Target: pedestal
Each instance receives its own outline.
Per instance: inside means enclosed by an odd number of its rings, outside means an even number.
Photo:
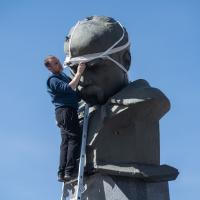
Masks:
[[[170,200],[169,195],[168,182],[155,182],[157,183],[143,181],[133,178],[128,177],[112,176],[105,175],[98,173],[87,178],[86,181],[86,185],[87,189],[86,190],[83,194],[83,200]]]

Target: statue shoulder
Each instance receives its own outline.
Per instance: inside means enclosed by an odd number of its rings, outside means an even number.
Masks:
[[[159,100],[157,101],[166,100],[169,104],[169,100],[168,99],[162,91],[157,88],[151,86],[146,80],[142,79],[139,79],[132,82],[131,82],[125,87],[109,99],[109,103],[114,104],[128,105],[137,103],[145,101],[154,100]]]
[[[138,111],[140,114],[145,113],[148,111],[157,117],[152,117],[155,118],[161,118],[170,108],[170,102],[169,100],[163,92],[157,88],[152,87],[147,81],[142,79],[139,79],[132,82],[131,82],[124,88],[117,93],[108,100],[107,104],[111,106],[112,107],[116,107],[117,106],[120,113],[120,110],[124,110],[126,108],[130,108],[134,106]],[[142,111],[146,110],[146,112]]]

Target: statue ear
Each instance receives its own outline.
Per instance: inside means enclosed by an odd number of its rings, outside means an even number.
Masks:
[[[127,50],[123,55],[122,57],[123,61],[123,63],[124,67],[128,70],[130,66],[131,62],[131,55],[129,50]]]

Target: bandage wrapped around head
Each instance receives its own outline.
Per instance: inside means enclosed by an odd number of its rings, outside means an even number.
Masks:
[[[124,27],[119,23],[121,22],[116,21],[112,18],[106,17],[92,16],[94,17],[89,17],[82,21],[78,21],[78,23],[70,30],[69,34],[66,38],[64,45],[64,50],[67,55],[65,60],[65,64],[72,64],[70,65],[76,64],[80,62],[88,62],[95,59],[100,58],[109,59],[115,63],[119,67],[126,72],[129,66],[124,66],[116,60],[112,59],[111,55],[117,53],[121,52],[121,51],[129,48],[130,44],[127,33]]]
[[[126,29],[117,21],[112,18],[103,16],[93,16],[85,19],[76,23],[76,25],[72,27],[65,41],[64,46],[64,50],[67,55],[64,64],[70,66],[73,71],[71,73],[76,72],[75,67],[78,63],[82,62],[87,64],[86,70],[83,75],[83,82],[80,82],[79,86],[79,90],[85,100],[91,102],[91,101],[95,104],[101,104],[105,102],[108,98],[120,89],[128,82],[127,73],[129,69],[131,61],[130,50],[130,43]]]

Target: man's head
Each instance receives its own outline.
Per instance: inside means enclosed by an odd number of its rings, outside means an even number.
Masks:
[[[45,57],[44,64],[47,68],[48,70],[55,74],[58,74],[62,72],[63,68],[58,58],[54,56],[48,56],[46,59]]]
[[[90,17],[85,20],[79,22],[79,24],[72,28],[65,42],[65,53],[69,55],[72,58],[88,56],[96,54],[100,54],[106,51],[118,41],[120,42],[113,47],[121,50],[115,51],[109,54],[110,59],[104,56],[90,61],[86,63],[86,68],[79,83],[78,89],[84,100],[88,103],[93,105],[96,104],[103,104],[113,95],[121,89],[128,84],[128,79],[127,75],[126,70],[128,71],[130,66],[131,60],[129,45],[128,40],[128,34],[125,28],[120,24],[112,18],[108,17],[94,16],[95,17]],[[70,68],[75,72],[76,72],[77,65],[70,64]],[[119,65],[123,66],[125,70],[121,69]],[[119,41],[120,37],[122,39]],[[124,46],[124,48],[120,47]]]

